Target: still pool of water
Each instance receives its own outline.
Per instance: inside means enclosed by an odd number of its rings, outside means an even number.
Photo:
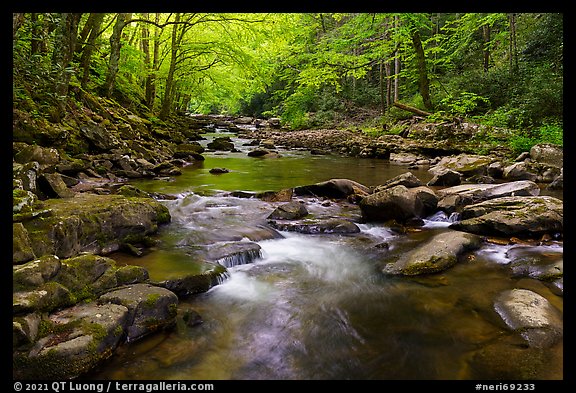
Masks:
[[[160,231],[160,247],[141,258],[118,256],[118,262],[148,265],[156,272],[186,270],[185,248],[212,242],[243,239],[257,241],[263,254],[253,263],[228,268],[228,278],[207,292],[180,300],[179,311],[194,310],[201,315],[203,323],[189,328],[179,318],[175,327],[119,348],[117,353],[86,379],[235,380],[361,380],[563,379],[563,348],[561,342],[545,351],[529,348],[516,333],[508,329],[494,309],[494,300],[502,291],[513,288],[526,288],[541,294],[562,312],[563,300],[545,282],[511,274],[509,255],[510,245],[487,244],[444,272],[422,277],[387,277],[380,272],[390,256],[410,250],[437,233],[449,230],[446,216],[430,217],[419,231],[401,234],[383,225],[358,223],[361,233],[353,235],[308,235],[285,231],[273,238],[260,235],[265,218],[279,203],[227,196],[223,191],[259,191],[278,190],[338,178],[348,178],[369,186],[375,186],[407,171],[406,167],[379,160],[326,156],[313,156],[304,151],[280,151],[282,157],[267,159],[249,158],[244,150],[236,153],[205,153],[206,161],[185,168],[182,175],[170,181],[140,181],[133,183],[144,190],[179,195],[177,200],[165,201],[174,220]],[[316,217],[344,216],[357,222],[360,215],[357,205],[326,203],[313,198],[301,198]],[[525,250],[536,255],[562,255],[561,242],[543,249]],[[432,178],[425,168],[410,170],[424,182]],[[230,173],[214,175],[208,172],[213,167],[226,167]]]

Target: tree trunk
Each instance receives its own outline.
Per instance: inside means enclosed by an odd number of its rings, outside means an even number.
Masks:
[[[390,108],[392,100],[392,87],[391,72],[391,68],[392,66],[390,61],[385,62],[386,82],[386,108]]]
[[[394,76],[395,74],[394,81],[394,101],[398,101],[399,99],[399,76],[401,64],[400,62],[399,53],[398,49],[396,49],[394,55]],[[399,16],[396,15],[394,18],[395,20],[395,28],[397,29],[399,25]]]
[[[159,116],[160,119],[165,120],[170,113],[172,101],[173,89],[173,82],[177,57],[178,43],[177,36],[178,38],[178,23],[180,20],[180,14],[176,12],[175,17],[175,23],[172,27],[172,40],[171,53],[170,64],[166,82],[164,96],[161,109]]]
[[[432,109],[432,104],[429,92],[429,81],[427,73],[426,60],[419,33],[417,28],[413,28],[412,33],[412,40],[413,46],[415,50],[417,63],[418,75],[418,79],[419,91],[423,99],[424,106],[428,109]]]
[[[146,105],[152,112],[154,105],[156,94],[156,90],[155,73],[158,69],[159,49],[159,42],[160,30],[156,27],[154,37],[154,46],[152,59],[152,63],[149,69],[149,71],[146,77],[145,88],[145,93]],[[156,13],[155,18],[155,22],[159,24],[160,14]]]
[[[422,116],[426,117],[431,115],[431,113],[424,111],[414,107],[403,104],[398,102],[394,102],[394,106],[406,111]]]
[[[105,84],[105,93],[107,97],[111,97],[114,89],[116,75],[119,69],[119,64],[121,44],[122,31],[126,25],[126,21],[131,18],[129,13],[119,13],[111,36],[109,40],[110,44],[110,55]]]
[[[379,68],[379,88],[380,92],[381,110],[381,114],[385,114],[387,107],[384,84],[384,61],[380,59]]]
[[[489,67],[490,51],[489,47],[490,39],[490,26],[486,24],[482,26],[483,40],[484,45],[483,54],[483,66],[484,72],[488,72]]]
[[[512,13],[507,17],[509,18],[510,32],[509,57],[510,55],[510,72],[513,73],[518,72],[517,46],[516,41],[516,13]]]
[[[15,41],[17,32],[24,22],[24,13],[13,13],[13,41],[14,39]]]
[[[94,16],[88,19],[87,24],[90,22],[89,30],[89,34],[86,43],[83,48],[81,57],[80,62],[83,72],[81,83],[81,87],[85,88],[87,84],[89,79],[91,59],[93,52],[94,52],[96,39],[100,32],[100,30],[105,14],[101,13],[95,13]]]
[[[56,71],[54,92],[56,96],[57,106],[58,112],[54,114],[55,120],[59,121],[63,117],[66,107],[70,77],[70,73],[68,68],[72,59],[76,43],[78,24],[82,13],[61,13],[61,19],[56,30],[54,50],[52,57],[52,61],[53,69]]]

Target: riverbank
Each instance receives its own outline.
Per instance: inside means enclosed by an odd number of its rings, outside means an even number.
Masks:
[[[330,204],[342,199],[360,209],[358,220],[383,222],[395,221],[398,228],[418,227],[424,218],[437,211],[463,213],[470,222],[458,229],[482,236],[527,237],[543,244],[562,240],[562,214],[558,202],[539,197],[539,187],[534,181],[551,180],[547,185],[561,184],[562,166],[555,151],[543,146],[514,161],[490,156],[463,154],[450,155],[432,142],[420,143],[398,136],[367,137],[359,132],[330,130],[290,131],[279,129],[277,123],[245,118],[238,119],[204,116],[181,116],[171,125],[155,125],[116,107],[114,127],[92,114],[90,123],[68,131],[49,129],[49,136],[27,139],[32,133],[22,134],[25,123],[21,114],[14,119],[19,128],[13,146],[13,266],[13,310],[14,376],[20,378],[75,378],[98,366],[121,346],[180,324],[194,326],[199,320],[191,314],[176,312],[180,299],[206,291],[225,280],[226,266],[218,261],[241,259],[249,263],[260,258],[259,245],[236,244],[234,235],[226,247],[215,249],[212,242],[195,244],[195,272],[161,280],[152,279],[146,268],[119,266],[109,255],[121,251],[138,257],[158,245],[157,230],[172,223],[172,215],[164,206],[178,196],[161,192],[149,193],[127,184],[132,180],[149,179],[162,182],[181,175],[184,169],[203,162],[206,154],[238,153],[239,147],[224,137],[206,141],[203,134],[218,131],[236,135],[248,145],[246,156],[253,160],[272,159],[280,154],[279,146],[295,149],[309,149],[312,155],[329,153],[391,161],[406,167],[434,168],[433,181],[424,183],[418,179],[398,178],[391,183],[370,187],[340,179],[318,184],[307,184],[259,195],[237,193],[233,198],[259,198],[271,212],[279,203],[312,196]],[[281,236],[278,231],[293,231],[305,234],[357,234],[357,224],[350,220],[336,221],[332,216],[329,220],[260,222],[247,232],[239,232],[241,237],[247,234],[257,241]],[[511,219],[505,215],[512,201],[497,205],[507,197],[518,203],[519,222],[502,232],[502,223]],[[395,274],[431,272],[425,259],[419,267],[400,264],[385,269]],[[544,226],[535,227],[532,220],[544,210],[555,214]],[[449,188],[462,184],[478,183],[438,196],[434,187]],[[479,215],[472,207],[492,200],[493,206]],[[487,186],[498,181],[511,183],[509,188],[496,190]],[[453,247],[463,251],[469,248],[467,241]],[[386,211],[402,212],[402,215],[382,216]],[[71,352],[78,361],[69,368]],[[562,282],[557,280],[553,287],[561,292]],[[446,260],[443,268],[453,265],[454,261]]]

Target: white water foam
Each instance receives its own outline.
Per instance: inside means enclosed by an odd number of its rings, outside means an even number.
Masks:
[[[364,263],[361,256],[336,241],[331,241],[310,236],[285,232],[283,239],[266,240],[259,243],[262,248],[262,259],[257,262],[258,264],[275,263],[286,263],[297,264],[304,267],[309,275],[321,280],[331,282],[340,282],[349,280],[353,278],[364,278],[371,274],[370,266]]]

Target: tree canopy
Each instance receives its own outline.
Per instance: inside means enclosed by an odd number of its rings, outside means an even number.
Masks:
[[[14,102],[56,122],[65,116],[67,102],[87,93],[111,98],[150,117],[166,118],[176,111],[219,113],[281,118],[284,124],[292,128],[327,126],[349,118],[365,121],[368,117],[383,124],[410,114],[393,105],[398,103],[430,113],[434,117],[470,117],[491,125],[525,130],[529,138],[536,128],[561,134],[563,110],[563,15],[556,13],[27,13],[13,15]]]

